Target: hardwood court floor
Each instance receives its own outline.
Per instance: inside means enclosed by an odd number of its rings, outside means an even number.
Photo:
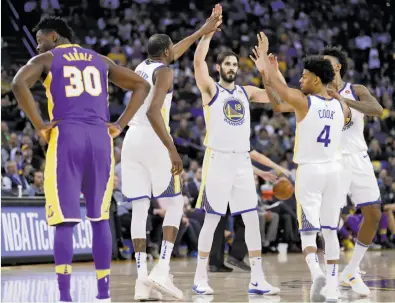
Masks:
[[[302,254],[290,254],[285,256],[273,255],[263,255],[263,264],[268,280],[273,284],[281,288],[281,296],[247,296],[247,290],[249,279],[249,273],[236,269],[231,273],[209,273],[210,284],[215,292],[214,296],[195,296],[191,290],[196,263],[196,259],[185,259],[172,261],[172,268],[175,284],[184,291],[184,301],[201,303],[212,302],[309,302],[310,275]],[[32,265],[34,266],[2,267],[1,296],[1,302],[56,302],[58,294],[53,265]],[[362,269],[368,273],[363,278],[372,290],[371,295],[367,298],[360,298],[347,288],[341,288],[342,298],[341,302],[395,302],[395,250],[378,252],[369,252],[364,259]],[[135,264],[127,261],[113,263],[112,267],[111,288],[112,302],[133,302],[134,284],[136,274]],[[75,302],[91,302],[96,294],[96,282],[92,263],[74,263],[73,267],[72,286],[72,295]],[[350,253],[341,255],[343,264],[351,257]],[[172,301],[172,298],[165,297],[163,301]],[[151,263],[148,268],[153,268]]]

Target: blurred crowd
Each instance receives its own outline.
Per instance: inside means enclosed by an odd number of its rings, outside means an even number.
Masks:
[[[341,45],[348,55],[348,70],[345,77],[346,81],[365,85],[385,109],[381,117],[366,117],[364,134],[368,144],[368,152],[373,164],[382,195],[384,218],[375,243],[384,247],[392,247],[395,233],[395,112],[394,108],[395,58],[395,40],[391,34],[394,17],[386,1],[376,2],[365,0],[284,1],[225,0],[221,2],[224,12],[222,31],[216,34],[210,46],[207,62],[213,77],[217,77],[214,64],[216,55],[222,50],[230,48],[241,56],[240,67],[236,82],[242,85],[261,85],[260,76],[248,56],[256,40],[256,33],[262,29],[269,36],[270,50],[278,56],[280,69],[290,86],[297,87],[302,70],[302,59],[307,54],[318,53],[326,44]],[[118,63],[133,69],[147,56],[146,47],[148,39],[154,32],[166,33],[176,42],[197,30],[210,14],[215,1],[138,0],[134,1],[118,0],[77,1],[73,0],[28,0],[22,7],[26,27],[31,28],[39,21],[40,17],[53,14],[63,16],[69,21],[75,32],[75,43],[95,50],[109,57]],[[171,131],[184,162],[184,177],[185,213],[178,242],[188,246],[188,253],[195,255],[197,248],[197,239],[203,218],[195,213],[194,209],[201,181],[201,165],[204,152],[203,141],[205,130],[201,100],[193,75],[193,48],[171,66],[175,72],[174,95],[171,117]],[[2,60],[1,82],[2,110],[1,138],[2,142],[2,196],[42,196],[46,146],[19,109],[10,90],[10,83],[19,66],[12,62],[6,34],[2,41]],[[293,114],[272,113],[269,105],[252,105],[251,112],[252,122],[251,143],[254,148],[290,171],[294,180],[295,166],[292,161],[294,138],[296,122]],[[287,243],[289,251],[299,251],[299,237],[296,224],[296,205],[294,197],[287,201],[277,201],[273,197],[271,185],[257,178],[257,195],[259,199],[263,252],[275,252],[278,242]],[[132,209],[123,203],[120,168],[122,141],[122,137],[115,140],[116,173],[118,177],[113,197],[114,211],[120,219],[117,224],[118,239],[130,238],[129,228]],[[357,232],[359,214],[351,207],[346,207],[343,212],[339,233],[345,249],[350,249]],[[150,235],[150,246],[155,256],[160,242],[160,225],[165,211],[160,201],[152,201],[149,226],[146,233]],[[129,100],[130,94],[110,85],[110,106],[111,120],[115,121]],[[43,88],[38,84],[33,89],[38,108],[47,119],[46,100]],[[235,224],[230,224],[225,229],[224,236],[231,247]],[[181,253],[175,248],[175,255]]]

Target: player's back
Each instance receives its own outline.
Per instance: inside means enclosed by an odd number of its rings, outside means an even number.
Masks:
[[[334,161],[338,158],[341,139],[342,129],[344,125],[344,117],[342,105],[337,99],[328,99],[315,95],[308,96],[309,104],[309,109],[307,114],[302,121],[297,123],[294,153],[294,162],[298,164],[317,163],[326,163]]]
[[[158,69],[165,67],[164,63],[148,59],[141,62],[134,71],[150,83],[151,87],[150,91],[143,104],[134,116],[132,120],[129,122],[129,126],[145,126],[152,127],[147,117],[147,112],[151,104],[154,93],[154,89],[155,83],[154,79],[155,73]],[[162,116],[164,120],[166,127],[170,133],[169,119],[172,97],[173,93],[171,88],[166,95],[162,108]]]
[[[44,83],[48,100],[48,109],[51,120],[59,120],[76,124],[106,125],[104,124],[109,121],[108,96],[108,67],[99,54],[91,50],[83,48],[74,44],[65,44],[51,50],[53,57],[50,71]]]

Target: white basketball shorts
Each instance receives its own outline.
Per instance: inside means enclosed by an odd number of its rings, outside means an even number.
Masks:
[[[374,204],[381,204],[380,192],[379,188],[372,164],[366,151],[353,154],[343,154],[343,164],[342,183],[344,186],[345,195],[350,194],[351,201],[358,207]],[[343,203],[347,203],[346,202],[343,197]]]
[[[208,213],[216,214],[222,216],[226,215],[228,204],[229,204],[232,215],[236,215],[246,212],[257,210],[257,194],[255,186],[252,163],[248,152],[236,153],[228,153],[215,151],[207,147],[204,158],[202,182],[196,208],[200,208]]]
[[[341,178],[342,168],[341,161],[335,161],[335,162],[315,164],[302,164],[298,166],[296,174],[295,190],[295,194],[297,202],[297,214],[300,231],[317,231],[322,228],[326,228],[336,230],[338,225],[340,213],[343,203],[342,199],[343,195],[341,188]]]
[[[171,169],[172,165],[169,156],[168,151],[152,128],[147,126],[130,126],[127,132],[123,144],[121,158],[122,190],[128,201],[132,201],[146,198],[173,197],[181,194],[181,187],[180,176],[172,176]]]

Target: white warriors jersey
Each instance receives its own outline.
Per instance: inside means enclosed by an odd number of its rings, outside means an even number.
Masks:
[[[294,162],[298,164],[317,163],[326,163],[338,159],[340,145],[341,141],[342,131],[344,124],[344,117],[342,105],[337,99],[326,99],[320,96],[314,95],[308,95],[309,105],[309,109],[307,114],[302,121],[297,123],[294,150]]]
[[[364,115],[360,112],[350,107],[351,113],[351,120],[344,126],[342,135],[341,146],[341,150],[342,154],[352,154],[368,150],[367,145],[363,135],[364,127]],[[358,101],[358,99],[352,86],[353,85],[349,83],[345,83],[344,87],[339,91],[340,95],[345,98]]]
[[[206,136],[204,142],[205,146],[214,150],[225,152],[248,152],[250,149],[250,113],[248,96],[245,90],[242,86],[235,85],[235,88],[231,91],[216,83],[216,94],[208,105],[204,106],[204,114],[206,125]]]
[[[141,63],[137,66],[135,72],[147,81],[151,86],[150,91],[143,104],[136,113],[133,118],[128,124],[131,125],[140,125],[151,126],[146,114],[151,104],[154,92],[154,88],[153,77],[156,70],[165,66],[162,62],[154,61],[147,59]],[[164,101],[162,108],[162,115],[167,129],[170,133],[169,122],[169,118],[172,99],[173,93],[171,88],[167,94]]]

